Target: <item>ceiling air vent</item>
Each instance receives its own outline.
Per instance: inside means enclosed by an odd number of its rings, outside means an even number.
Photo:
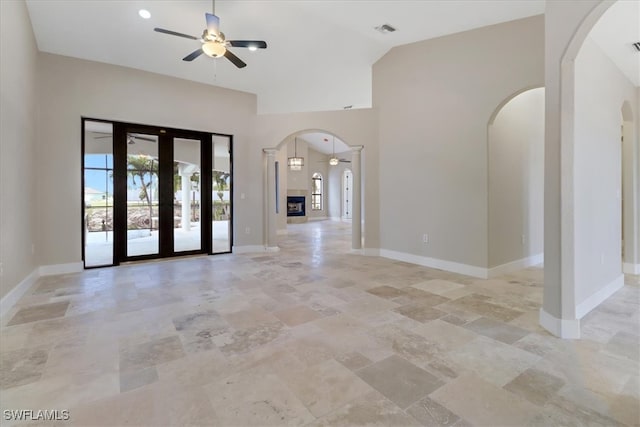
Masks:
[[[640,42],[635,42],[637,43],[633,43],[633,45],[638,52],[640,52]]]
[[[374,29],[383,34],[392,33],[390,32],[395,32],[396,30],[394,27],[388,24],[384,24],[376,27]]]

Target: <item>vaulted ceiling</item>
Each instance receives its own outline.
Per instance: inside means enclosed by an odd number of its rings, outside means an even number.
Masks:
[[[181,59],[199,47],[201,42],[154,32],[154,26],[200,37],[205,27],[205,12],[211,12],[214,5],[212,1],[188,0],[26,0],[38,46],[40,51],[124,66],[257,94],[259,113],[318,111],[370,107],[372,102],[372,65],[394,46],[400,45],[544,13],[544,0],[293,0],[219,0],[215,2],[215,12],[220,18],[220,27],[229,39],[256,39],[268,42],[267,50],[231,49],[249,65],[241,70],[225,59],[213,59],[203,55],[190,63]],[[610,10],[591,36],[631,79],[640,80],[640,54],[630,55],[631,42],[640,41],[640,18],[637,1],[619,0]],[[385,34],[375,31],[376,26],[391,24],[397,31]],[[141,18],[137,12],[146,8],[151,14],[150,20]]]

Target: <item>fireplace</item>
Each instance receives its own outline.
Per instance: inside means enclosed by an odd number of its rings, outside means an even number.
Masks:
[[[287,216],[306,216],[305,203],[305,196],[287,196]]]

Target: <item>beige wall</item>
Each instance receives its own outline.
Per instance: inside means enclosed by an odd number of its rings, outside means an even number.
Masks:
[[[514,97],[500,109],[488,130],[489,148],[489,267],[494,267],[541,254],[543,250],[543,207],[544,159],[544,88],[539,88],[526,91]]]
[[[40,217],[40,246],[42,250],[40,261],[43,265],[73,263],[81,260],[81,175],[80,171],[81,149],[81,116],[222,133],[234,134],[234,190],[236,195],[234,225],[241,233],[236,233],[235,245],[258,244],[262,241],[261,230],[261,215],[255,210],[262,205],[262,190],[254,183],[262,181],[262,174],[257,164],[249,167],[250,159],[259,164],[261,157],[249,148],[252,142],[256,107],[255,95],[220,88],[126,68],[54,55],[40,53],[39,80],[39,139],[40,164],[39,194],[42,205],[49,207]],[[244,233],[246,226],[251,230],[250,234]],[[245,198],[237,197],[243,193]]]
[[[373,104],[379,111],[380,165],[380,198],[381,248],[392,251],[486,268],[488,264],[487,124],[496,107],[506,98],[525,88],[543,86],[544,24],[542,15],[394,48],[373,66]],[[422,241],[422,234],[428,232],[430,241],[426,246]]]
[[[621,234],[621,170],[622,148],[621,143],[622,105],[626,100],[632,105],[636,104],[636,88],[604,53],[591,38],[587,38],[578,55],[575,65],[575,141],[574,151],[575,261],[576,305],[580,304],[622,275]]]
[[[2,33],[0,40],[0,204],[0,263],[2,263],[2,273],[0,277],[0,298],[5,296],[36,269],[38,265],[38,254],[42,251],[37,241],[38,230],[37,219],[40,211],[50,209],[47,205],[40,203],[37,188],[37,178],[42,175],[36,160],[36,138],[37,102],[36,91],[37,49],[25,3],[21,1],[0,1],[0,26]]]

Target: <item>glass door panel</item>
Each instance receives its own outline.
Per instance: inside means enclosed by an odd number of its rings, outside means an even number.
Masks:
[[[212,205],[212,253],[231,252],[231,221],[232,207],[231,190],[232,186],[231,177],[231,142],[229,136],[214,135],[212,138],[212,193],[211,197]]]
[[[126,167],[127,179],[127,236],[126,253],[128,257],[147,255],[154,255],[159,253],[158,218],[158,188],[158,136],[138,133],[127,133],[127,163]]]
[[[84,233],[84,259],[85,267],[114,265],[113,252],[113,128],[111,123],[95,121],[85,121],[83,172],[84,184],[84,213],[83,217]]]
[[[197,251],[202,250],[202,238],[201,219],[202,215],[200,190],[201,186],[201,139],[173,138],[173,150],[174,156],[173,165],[174,169],[173,186],[173,232],[174,252]]]

